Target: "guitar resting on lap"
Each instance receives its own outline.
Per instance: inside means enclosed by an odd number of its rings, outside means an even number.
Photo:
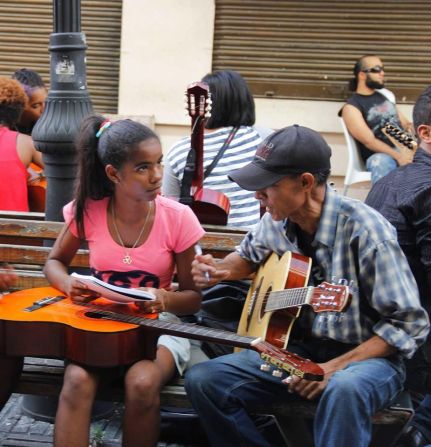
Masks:
[[[49,287],[24,290],[6,295],[0,301],[0,355],[15,356],[35,356],[64,358],[88,366],[106,367],[131,364],[143,358],[155,359],[157,339],[160,334],[169,334],[182,337],[228,344],[257,351],[264,360],[280,369],[309,380],[323,380],[323,371],[318,365],[297,355],[271,345],[255,337],[243,336],[231,332],[218,330],[190,324],[159,321],[156,314],[142,314],[134,304],[115,304],[103,298],[99,298],[85,305],[74,303],[57,289]]]

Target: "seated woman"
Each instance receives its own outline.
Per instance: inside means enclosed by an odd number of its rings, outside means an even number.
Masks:
[[[16,127],[19,132],[30,136],[34,126],[44,111],[45,103],[47,96],[47,89],[40,75],[35,71],[30,69],[22,68],[14,72],[11,78],[18,81],[22,86],[27,96],[28,100],[20,119]]]
[[[50,254],[44,270],[50,283],[78,302],[86,302],[96,297],[77,279],[68,274],[68,265],[84,240],[89,244],[91,273],[102,280],[126,287],[144,288],[156,294],[156,301],[144,301],[140,306],[143,312],[160,312],[160,318],[178,321],[177,315],[192,314],[200,308],[201,293],[193,283],[190,271],[194,253],[194,246],[205,233],[190,208],[160,195],[163,173],[161,144],[157,135],[145,126],[130,120],[122,120],[112,123],[100,116],[89,116],[82,122],[77,143],[79,169],[74,201],[64,207],[65,225]],[[190,355],[190,343],[186,339],[162,335],[159,339],[155,361],[143,359],[127,367],[125,373],[125,409],[123,429],[123,446],[155,446],[159,433],[160,401],[159,394],[161,387],[176,374],[183,372]],[[64,447],[88,444],[91,409],[99,382],[117,378],[114,370],[96,368],[70,363],[66,367],[64,381],[55,422],[55,445]],[[174,270],[178,279],[178,289],[172,292],[170,288]]]
[[[28,201],[27,178],[28,176],[27,169],[32,162],[43,168],[42,154],[35,149],[33,142],[30,136],[19,133],[14,130],[27,103],[27,97],[22,87],[18,81],[6,78],[0,78],[0,176],[1,180],[0,185],[0,210],[21,211],[29,211]]]
[[[225,194],[230,200],[230,209],[227,226],[252,227],[260,221],[260,203],[255,197],[253,192],[246,191],[228,179],[227,175],[229,171],[241,168],[252,160],[258,146],[262,141],[262,137],[266,136],[272,131],[265,129],[256,130],[253,126],[255,122],[255,106],[253,97],[244,78],[238,72],[226,70],[208,74],[201,80],[208,84],[212,102],[211,116],[205,124],[203,164],[204,170],[211,164],[219,152],[225,148],[223,154],[212,171],[204,180],[203,184],[204,188],[212,189]],[[174,144],[167,156],[163,185],[163,193],[167,196],[179,197],[187,157],[190,150],[191,138],[187,137]]]

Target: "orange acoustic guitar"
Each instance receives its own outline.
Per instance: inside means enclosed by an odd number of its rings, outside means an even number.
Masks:
[[[325,282],[316,287],[306,287],[311,267],[311,259],[299,254],[287,251],[281,258],[274,252],[259,269],[246,298],[238,328],[238,334],[262,338],[278,348],[286,348],[292,327],[301,310],[300,306],[307,305],[311,306],[314,312],[334,311],[339,312],[345,311],[351,300],[348,287],[344,285],[335,285]]]
[[[103,298],[99,298],[86,305],[75,304],[55,288],[46,287],[25,290],[5,295],[0,301],[0,354],[11,356],[35,356],[63,358],[89,366],[106,367],[133,363],[143,358],[154,359],[156,350],[156,342],[159,335],[163,333],[189,338],[209,341],[256,350],[264,361],[281,369],[309,380],[323,380],[323,371],[317,364],[285,350],[274,347],[258,338],[241,336],[231,332],[218,330],[191,324],[159,321],[156,314],[147,315],[142,313],[132,304],[115,304]]]
[[[413,158],[418,146],[416,140],[415,142],[414,136],[394,125],[388,122],[381,130],[386,137],[398,148],[403,155],[411,161]]]
[[[45,212],[46,194],[47,183],[46,178],[43,173],[43,169],[32,162],[28,168],[27,167],[28,177],[27,182],[28,194],[29,210],[33,212]]]
[[[208,85],[203,82],[195,82],[188,86],[186,95],[187,107],[188,112],[191,118],[191,150],[188,158],[183,178],[188,179],[187,171],[193,171],[190,188],[186,185],[185,192],[181,187],[181,193],[180,202],[184,203],[190,206],[202,224],[226,225],[230,208],[229,198],[223,193],[203,187],[204,173],[203,167],[204,149],[203,150],[205,120],[210,114],[211,103],[209,89]]]

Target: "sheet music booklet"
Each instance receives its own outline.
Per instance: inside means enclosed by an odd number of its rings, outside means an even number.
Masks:
[[[103,297],[117,302],[121,302],[125,303],[134,301],[145,300],[155,300],[155,295],[150,292],[134,288],[126,288],[117,286],[110,284],[90,275],[83,275],[73,272],[71,275],[87,285],[90,290],[100,293]]]

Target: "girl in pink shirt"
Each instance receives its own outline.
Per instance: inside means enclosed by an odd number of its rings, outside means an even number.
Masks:
[[[147,288],[156,295],[156,301],[144,301],[138,305],[146,312],[160,312],[160,318],[174,321],[176,315],[194,314],[200,308],[201,294],[192,281],[191,264],[194,257],[194,246],[205,233],[190,208],[160,196],[162,176],[162,151],[159,139],[149,128],[130,120],[122,120],[112,123],[99,116],[89,116],[82,123],[77,144],[79,159],[79,169],[75,200],[64,207],[65,225],[52,250],[45,267],[45,273],[50,283],[78,302],[86,302],[97,297],[82,282],[68,274],[67,266],[83,242],[87,241],[90,254],[90,265],[93,275],[107,282],[124,287]],[[160,422],[159,393],[162,386],[178,372],[182,373],[189,358],[189,340],[163,335],[159,339],[155,360],[141,360],[129,366],[124,378],[126,391],[123,430],[123,444],[129,446],[152,446],[157,443]],[[55,444],[63,447],[88,444],[91,410],[102,370],[69,363],[66,368],[63,388],[60,397],[55,423]],[[169,291],[175,270],[179,285],[177,291]]]

